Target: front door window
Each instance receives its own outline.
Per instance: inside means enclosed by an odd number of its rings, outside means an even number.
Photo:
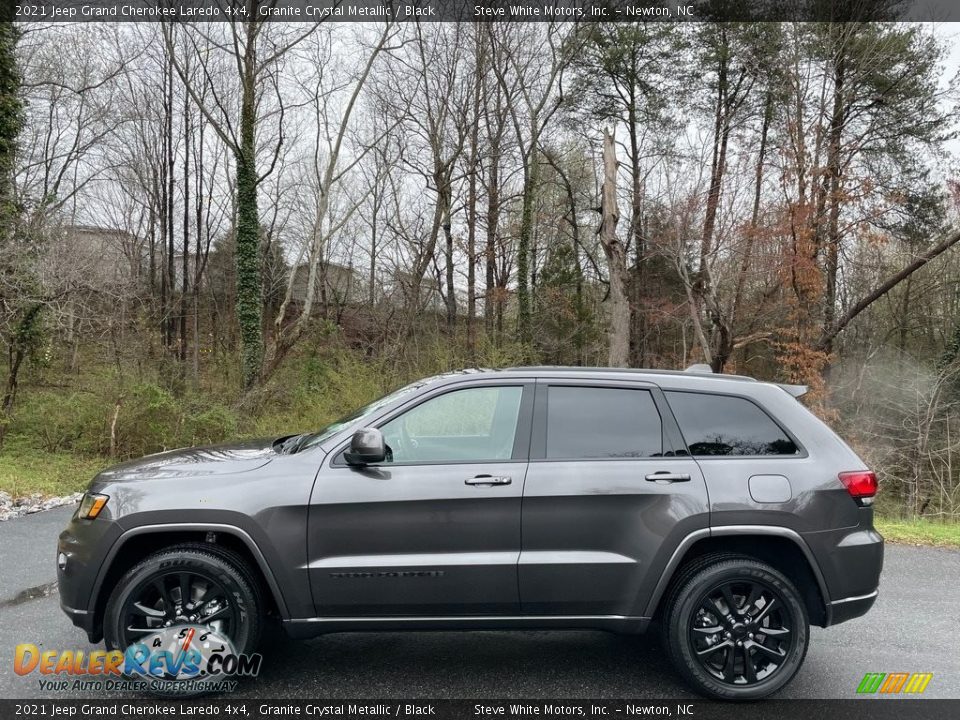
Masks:
[[[512,457],[517,428],[522,390],[521,386],[477,387],[453,391],[427,400],[385,424],[381,429],[389,450],[388,463],[433,463],[446,462],[457,463],[508,460]]]

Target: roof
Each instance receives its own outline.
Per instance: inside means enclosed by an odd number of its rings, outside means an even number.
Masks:
[[[735,381],[757,383],[757,379],[747,376],[727,374],[714,374],[709,372],[656,369],[569,366],[545,366],[516,366],[498,369],[488,368],[465,368],[440,374],[429,378],[424,378],[423,382],[450,380],[466,375],[500,377],[527,377],[534,375],[545,377],[575,377],[614,378],[628,376],[636,381],[646,375],[658,378],[671,377],[686,379],[701,379],[715,381]]]
[[[562,366],[518,366],[504,369],[507,371],[517,371],[545,373],[552,375],[560,375],[569,374],[573,375],[584,374],[618,375],[627,374],[634,376],[639,375],[673,376],[690,377],[691,375],[707,377],[719,380],[735,380],[757,382],[756,379],[748,376],[728,374],[715,374],[708,370],[703,371],[696,365],[684,370],[600,367]]]
[[[505,377],[528,377],[532,375],[549,378],[570,378],[583,377],[593,379],[614,379],[628,377],[634,380],[643,380],[646,375],[651,382],[662,382],[666,377],[676,381],[675,386],[692,389],[704,389],[717,382],[766,384],[752,377],[740,375],[712,373],[706,365],[694,365],[684,370],[565,366],[517,366],[500,369],[476,368],[468,368],[424,379],[424,383],[443,381],[449,382],[464,375]],[[794,397],[799,397],[807,391],[806,386],[769,383],[778,386]]]

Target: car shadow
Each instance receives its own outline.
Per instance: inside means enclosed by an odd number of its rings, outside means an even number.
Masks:
[[[267,697],[416,698],[508,698],[541,697],[572,698],[634,698],[695,697],[681,683],[654,636],[628,636],[596,631],[518,631],[330,633],[307,641],[291,640],[278,630],[266,633],[261,648],[264,658],[260,677],[238,688],[237,695]]]

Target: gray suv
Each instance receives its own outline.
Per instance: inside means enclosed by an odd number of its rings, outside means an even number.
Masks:
[[[630,634],[656,627],[677,670],[701,693],[715,698],[742,699],[765,697],[788,683],[804,661],[811,623],[825,627],[862,616],[877,598],[884,542],[872,525],[876,477],[844,442],[796,399],[805,389],[720,374],[697,365],[688,372],[542,367],[456,372],[422,380],[401,389],[314,434],[167,452],[118,465],[97,475],[58,543],[58,570],[62,609],[91,638],[117,650],[165,627],[192,622],[229,636],[238,650],[252,651],[270,614],[295,638],[345,630],[591,628]]]

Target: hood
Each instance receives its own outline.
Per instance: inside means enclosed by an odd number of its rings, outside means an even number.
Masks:
[[[158,478],[191,477],[245,473],[264,466],[277,456],[273,438],[203,447],[172,450],[121,463],[104,470],[95,478],[96,482],[127,480],[135,481]]]

